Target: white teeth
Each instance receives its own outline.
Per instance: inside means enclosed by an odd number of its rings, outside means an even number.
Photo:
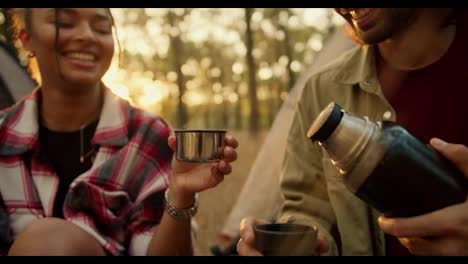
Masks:
[[[68,57],[75,59],[86,61],[93,61],[95,60],[95,56],[91,54],[85,53],[71,52],[73,53],[68,53],[67,56]]]
[[[359,8],[351,11],[350,12],[351,15],[354,20],[358,20],[365,16],[369,13],[371,9],[369,8]]]

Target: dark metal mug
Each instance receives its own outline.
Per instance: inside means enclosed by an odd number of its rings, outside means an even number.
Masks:
[[[289,223],[273,223],[271,224],[260,224],[254,226],[255,238],[255,248],[261,253],[266,256],[311,256],[315,255],[316,248],[318,240],[318,230],[316,227],[299,224]]]

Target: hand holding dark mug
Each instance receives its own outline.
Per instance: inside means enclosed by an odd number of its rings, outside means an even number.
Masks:
[[[306,255],[310,256],[315,255],[320,255],[329,251],[328,242],[318,234],[317,229],[314,227],[288,223],[280,224],[273,224],[267,220],[248,217],[242,220],[240,226],[240,239],[236,248],[239,255],[244,256],[280,255],[288,256],[299,255]],[[263,249],[269,248],[273,248],[283,244],[277,241],[277,240],[281,241],[282,239],[275,238],[267,233],[275,233],[278,229],[282,230],[281,233],[288,233],[292,234],[287,243],[292,244],[293,239],[304,243],[297,244],[299,249],[289,249],[289,246],[285,246],[274,253],[267,252]],[[287,232],[296,229],[294,228],[299,228],[303,234],[293,234],[296,232]],[[271,230],[267,232],[261,231],[265,227]],[[273,240],[278,242],[273,242]]]
[[[254,226],[255,238],[255,248],[265,256],[311,256],[315,255],[315,251],[317,244],[317,227],[298,224],[286,223],[273,223],[271,224],[260,224]]]

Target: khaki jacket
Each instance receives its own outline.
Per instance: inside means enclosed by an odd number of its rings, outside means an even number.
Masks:
[[[281,176],[281,186],[285,201],[279,216],[279,222],[295,222],[312,224],[319,226],[319,235],[328,239],[330,247],[328,255],[385,255],[384,236],[377,223],[378,212],[369,207],[346,188],[338,171],[330,161],[330,157],[308,138],[306,134],[311,124],[322,110],[332,101],[337,103],[348,112],[369,117],[373,121],[389,120],[396,121],[396,112],[383,95],[376,73],[375,58],[375,47],[364,46],[354,48],[324,67],[310,78],[299,99],[288,138],[286,151]]]

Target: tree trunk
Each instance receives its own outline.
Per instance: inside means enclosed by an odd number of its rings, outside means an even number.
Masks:
[[[235,114],[234,112],[235,118],[235,128],[239,130],[242,129],[242,125],[241,108],[242,107],[241,102],[242,102],[241,97],[239,91],[239,86],[236,82],[235,87],[235,91],[238,96],[238,100],[235,103]]]
[[[180,34],[175,36],[170,36],[171,40],[171,48],[173,59],[174,64],[174,68],[177,74],[177,83],[179,91],[176,120],[177,126],[182,129],[187,124],[188,118],[187,110],[185,105],[182,99],[184,95],[186,90],[185,83],[185,79],[181,69],[182,65],[183,51],[183,47],[181,39]],[[169,24],[173,27],[179,26],[175,23],[174,13],[170,11],[168,15]]]
[[[287,56],[288,60],[287,66],[288,78],[288,83],[286,91],[288,92],[291,90],[295,83],[295,75],[291,68],[291,64],[294,59],[292,50],[290,38],[290,34],[286,26],[282,25],[280,25],[280,29],[284,32],[285,39],[284,40],[284,45],[285,55]]]
[[[245,8],[246,33],[246,46],[247,52],[246,56],[248,72],[248,83],[249,97],[250,109],[249,128],[250,132],[258,132],[258,101],[256,87],[256,70],[253,55],[253,35],[251,27],[251,17],[253,12],[253,8]]]

